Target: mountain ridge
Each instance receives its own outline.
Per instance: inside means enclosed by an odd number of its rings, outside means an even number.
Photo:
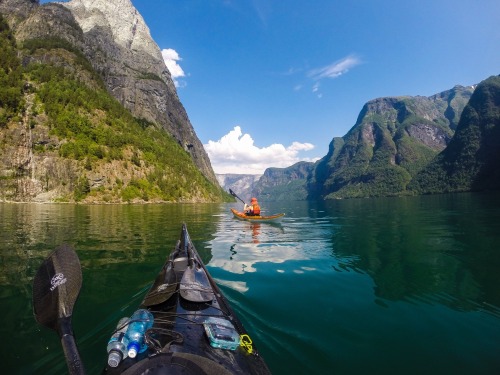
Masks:
[[[417,192],[425,194],[491,190],[500,190],[500,150],[498,146],[500,142],[500,76],[492,76],[479,84],[470,99],[462,114],[454,136],[446,149],[442,152],[424,169],[416,176],[410,187]]]
[[[452,137],[456,113],[461,113],[474,89],[456,85],[453,89],[428,97],[416,96],[390,97],[373,99],[364,105],[355,124],[341,140],[335,138],[327,155],[319,161],[308,182],[310,194],[308,199],[328,199],[398,195],[404,193],[410,180],[440,152],[445,148]]]
[[[496,77],[490,77],[477,85],[467,86],[456,85],[452,88],[428,97],[416,96],[383,97],[368,101],[361,110],[356,123],[344,137],[332,138],[327,155],[315,163],[299,163],[286,168],[268,168],[248,193],[264,201],[332,199],[377,196],[390,196],[467,191],[482,189],[498,189],[499,184],[494,183],[500,174],[500,155],[495,154],[495,140],[500,142],[494,130],[490,130],[487,136],[475,134],[480,130],[472,131],[476,138],[464,137],[470,124],[471,113],[491,112],[488,122],[493,129],[499,128],[499,100],[494,93],[497,85],[487,83]],[[489,151],[476,149],[477,154],[488,155],[482,163],[480,177],[470,176],[465,179],[471,184],[460,188],[448,165],[463,166],[460,176],[466,171],[479,170],[477,159],[462,157],[462,162],[450,161],[450,154],[460,154],[462,148],[472,147],[469,143],[488,144]],[[489,110],[482,108],[487,102],[498,103]],[[487,92],[479,98],[472,99],[474,95],[478,96],[476,89]],[[484,90],[485,85],[491,89]],[[233,189],[238,187],[227,185]]]
[[[188,152],[204,175],[213,183],[218,184],[209,159],[201,142],[198,138],[183,106],[178,97],[171,75],[162,58],[160,49],[151,37],[149,30],[142,17],[130,0],[120,0],[111,2],[104,0],[72,0],[61,4],[71,11],[82,30],[85,39],[90,47],[84,48],[84,54],[103,78],[109,92],[121,102],[135,117],[159,124],[176,139],[179,144]]]

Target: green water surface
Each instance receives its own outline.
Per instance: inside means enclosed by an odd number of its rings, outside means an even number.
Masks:
[[[81,206],[71,205],[0,204],[0,360],[4,374],[66,374],[67,370],[58,337],[53,331],[37,325],[33,317],[31,296],[33,276],[44,258],[59,244],[68,243],[76,249],[83,268],[83,286],[72,317],[75,334],[87,373],[100,374],[106,361],[106,343],[119,317],[133,314],[179,236],[182,222],[186,223],[195,246],[239,316],[274,374],[500,374],[500,194],[459,194],[421,197],[345,200],[323,203],[294,202],[261,203],[266,214],[286,212],[280,224],[254,224],[234,219],[228,209],[239,204]]]

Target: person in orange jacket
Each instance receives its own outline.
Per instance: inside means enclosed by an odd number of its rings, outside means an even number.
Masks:
[[[244,211],[247,216],[259,216],[261,210],[256,198],[254,197],[252,198],[251,199],[251,205],[247,205],[246,202],[244,206]]]

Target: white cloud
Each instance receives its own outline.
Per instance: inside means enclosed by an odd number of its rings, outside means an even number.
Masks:
[[[352,68],[357,65],[361,64],[361,60],[354,55],[350,55],[340,60],[336,61],[331,64],[321,68],[310,70],[308,76],[316,80],[320,80],[324,78],[336,78],[348,72]]]
[[[176,87],[180,87],[179,81],[176,79],[180,77],[185,77],[185,74],[178,62],[182,60],[177,52],[173,49],[162,49],[161,53],[165,63],[171,75],[173,80]]]
[[[254,145],[254,141],[249,134],[243,134],[240,126],[235,126],[234,129],[217,141],[210,140],[204,146],[216,173],[261,174],[269,167],[276,167],[281,168],[288,167],[299,161],[314,161],[318,159],[304,158],[299,157],[299,152],[309,151],[313,149],[314,145],[307,143],[293,142],[291,146],[286,147],[281,144],[273,144],[269,146],[261,148]]]

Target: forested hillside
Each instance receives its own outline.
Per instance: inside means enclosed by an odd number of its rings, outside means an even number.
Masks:
[[[429,97],[398,97],[378,98],[367,103],[362,109],[354,126],[344,137],[333,139],[329,152],[319,163],[308,180],[309,199],[328,199],[398,195],[406,193],[408,183],[421,170],[441,151],[445,148],[453,135],[457,120],[460,116],[473,91],[473,87],[457,86],[451,90]]]
[[[488,79],[479,84],[463,112],[455,134],[447,148],[441,153],[420,173],[416,177],[409,187],[418,194],[431,193],[495,190],[500,190],[500,75]]]
[[[136,118],[108,93],[102,81],[83,54],[71,44],[57,37],[26,39],[19,43],[4,17],[0,16],[0,150],[0,200],[14,201],[105,202],[177,202],[220,201],[229,197],[219,187],[211,182],[201,173],[186,150],[169,134],[155,123]]]

